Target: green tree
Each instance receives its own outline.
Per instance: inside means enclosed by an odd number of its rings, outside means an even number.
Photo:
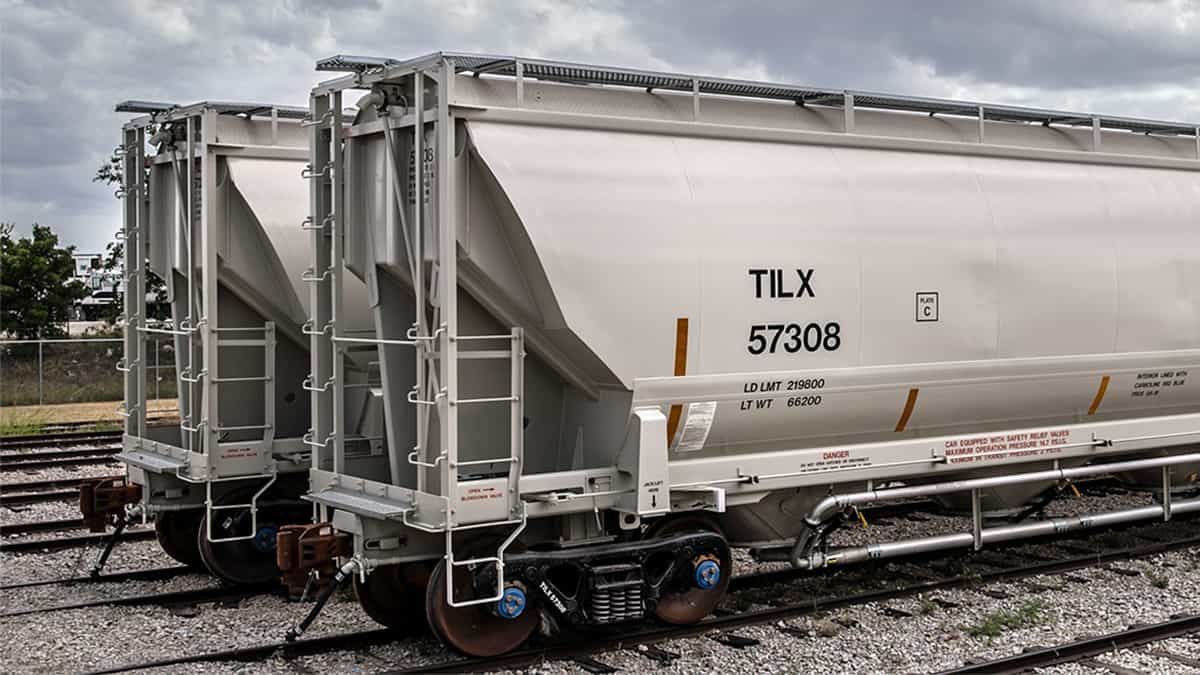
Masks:
[[[60,247],[58,238],[49,227],[34,223],[30,238],[15,237],[13,223],[1,223],[0,228],[0,329],[22,339],[65,335],[65,323],[69,320],[72,304],[87,295],[87,289],[74,277],[75,263],[72,254],[74,247]]]
[[[123,160],[118,147],[106,161],[99,166],[92,180],[98,183],[117,187],[116,193],[123,191]],[[148,310],[148,316],[155,318],[164,318],[165,311],[161,309],[166,303],[166,290],[164,281],[147,267],[146,286],[147,293],[153,294],[156,303],[160,309],[156,310],[152,309]],[[104,270],[112,274],[123,273],[124,242],[111,242],[107,245],[102,265]],[[113,322],[124,310],[124,284],[119,284],[114,295],[114,302],[108,313],[108,321]]]

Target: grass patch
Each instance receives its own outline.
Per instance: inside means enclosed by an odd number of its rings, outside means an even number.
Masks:
[[[14,414],[5,416],[0,422],[0,437],[22,436],[33,435],[42,433],[48,420],[45,411],[27,410]]]
[[[122,344],[111,342],[84,341],[44,344],[40,358],[37,344],[12,344],[0,346],[0,405],[9,406],[117,401],[122,400],[125,376],[114,367],[122,355]],[[147,389],[149,397],[170,398],[176,397],[176,385],[173,348],[168,340],[148,343],[147,365],[153,368],[147,371]]]
[[[112,401],[65,404],[57,404],[22,406],[0,406],[0,427],[26,426],[36,424],[48,427],[60,424],[92,423],[77,430],[82,431],[102,431],[120,429],[124,420],[117,412],[120,404],[119,400]],[[151,419],[177,416],[178,403],[175,399],[147,400],[148,414]]]
[[[1044,619],[1045,602],[1037,598],[1026,600],[1017,610],[1001,610],[987,615],[977,624],[967,627],[967,633],[972,637],[982,637],[993,638],[998,636],[1006,630],[1013,630],[1039,624]]]
[[[940,607],[935,601],[929,598],[921,598],[918,613],[921,615],[929,615],[935,613]]]
[[[1154,572],[1147,572],[1146,575],[1152,586],[1159,589],[1165,589],[1169,587],[1170,581],[1168,577]]]

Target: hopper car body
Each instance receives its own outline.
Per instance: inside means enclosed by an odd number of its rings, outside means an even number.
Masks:
[[[353,540],[345,556],[371,616],[402,624],[414,598],[424,599],[434,631],[458,649],[482,655],[512,648],[534,629],[536,611],[565,623],[604,624],[653,614],[670,622],[698,621],[728,582],[731,545],[807,567],[892,554],[887,546],[828,552],[823,536],[850,508],[887,497],[964,495],[976,529],[957,538],[915,543],[934,550],[1099,524],[1101,520],[985,528],[983,513],[1020,506],[1055,482],[1107,471],[1153,470],[1164,486],[1160,515],[1170,517],[1172,485],[1188,475],[1200,427],[1200,137],[1197,126],[468,54],[440,53],[409,61],[336,57],[321,66],[352,73],[313,89],[311,153],[314,290],[313,381],[332,385],[311,395],[315,448],[308,495],[329,527]],[[373,348],[380,364],[389,463],[357,468],[347,462],[340,375],[353,348]],[[373,334],[349,332],[343,285],[362,281],[373,317]],[[362,90],[355,119],[343,119],[343,92]]]
[[[309,455],[308,337],[303,324],[309,299],[307,276],[308,253],[302,233],[307,213],[307,183],[301,175],[307,154],[302,109],[260,104],[204,102],[186,106],[129,100],[116,110],[142,114],[125,124],[122,144],[124,216],[123,240],[129,302],[124,315],[125,353],[118,367],[125,375],[123,451],[116,457],[126,466],[127,478],[120,491],[154,521],[163,548],[179,561],[205,567],[228,581],[252,583],[275,578],[275,535],[283,524],[310,521],[311,508],[301,501]],[[370,364],[351,359],[348,370],[357,387],[346,389],[345,402],[355,416],[350,462],[368,464],[384,457],[378,387],[371,388]],[[147,382],[159,374],[148,370],[146,341],[151,335],[174,342],[180,424],[153,427],[146,422]],[[147,325],[144,296],[149,271],[163,280],[173,320],[166,328]],[[122,506],[105,498],[113,486],[96,486],[82,504],[93,516]],[[357,306],[366,307],[361,283],[345,291]],[[362,312],[349,323],[361,326]]]

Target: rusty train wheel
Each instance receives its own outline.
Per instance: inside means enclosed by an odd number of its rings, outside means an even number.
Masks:
[[[162,549],[173,559],[188,566],[203,570],[204,566],[199,547],[197,534],[204,510],[194,509],[193,510],[160,512],[155,519],[155,535]]]
[[[256,532],[250,532],[251,517],[248,509],[221,509],[213,512],[212,539],[253,536],[248,538],[224,542],[209,541],[207,518],[201,519],[197,537],[201,557],[206,568],[214,575],[228,582],[243,585],[258,585],[278,580],[280,572],[277,566],[275,540],[276,532],[281,525],[304,522],[310,517],[308,508],[299,502],[295,505],[266,504],[276,498],[270,491],[259,500]],[[232,491],[216,499],[216,505],[248,504],[257,487],[252,487]]]
[[[539,624],[539,614],[536,608],[524,605],[525,597],[521,592],[521,612],[513,618],[503,618],[492,604],[452,607],[447,603],[446,563],[444,559],[438,562],[429,580],[426,598],[426,612],[429,625],[436,636],[449,646],[465,654],[478,657],[490,657],[506,653],[518,647],[532,634]],[[454,572],[455,600],[460,601],[476,597],[470,572],[466,567],[457,567]]]
[[[670,624],[683,625],[696,623],[712,613],[728,588],[732,572],[732,559],[729,546],[723,542],[722,547],[709,551],[698,551],[687,568],[672,571],[653,611],[657,619]],[[677,517],[666,517],[651,525],[644,534],[647,539],[695,531],[713,532],[724,535],[710,519],[694,515],[684,515]]]
[[[384,566],[372,571],[362,583],[356,574],[353,581],[355,594],[364,612],[373,620],[389,628],[406,633],[422,632],[428,629],[425,612],[415,611],[425,600],[427,588],[434,564],[430,561]]]

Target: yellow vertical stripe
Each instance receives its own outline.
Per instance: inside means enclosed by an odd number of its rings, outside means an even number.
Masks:
[[[904,431],[913,413],[919,392],[919,388],[911,388],[908,393],[905,405],[895,428],[895,432],[900,432]]]
[[[1095,414],[1102,402],[1110,382],[1110,376],[1106,375],[1102,377],[1102,378],[1097,391],[1087,413],[1089,416]]]
[[[686,375],[687,367],[688,327],[689,322],[687,317],[681,317],[677,319],[675,350],[674,375],[678,377]],[[671,405],[667,423],[667,443],[669,447],[672,443],[679,425],[682,412],[682,404]]]

